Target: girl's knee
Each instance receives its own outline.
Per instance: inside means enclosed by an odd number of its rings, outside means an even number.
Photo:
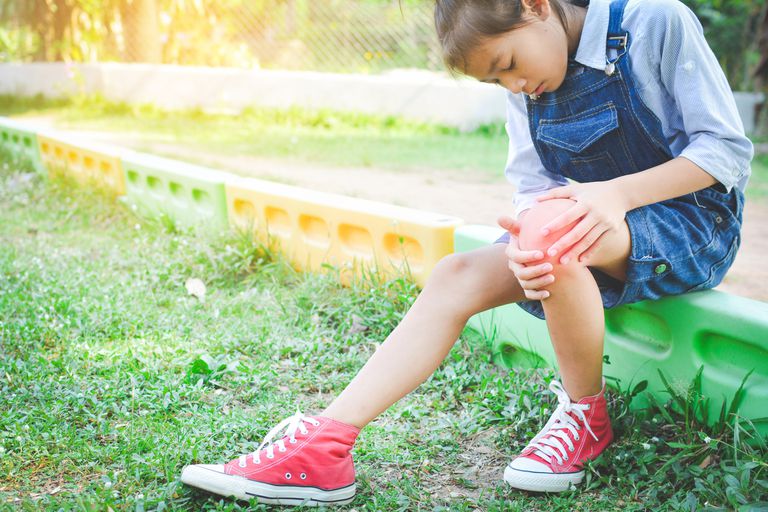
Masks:
[[[552,199],[536,204],[528,211],[521,221],[519,239],[519,245],[521,250],[540,250],[546,255],[546,251],[558,240],[572,229],[575,222],[570,225],[546,235],[542,234],[541,230],[544,226],[574,205],[575,201],[568,199]],[[557,266],[560,254],[554,257],[545,256],[546,260]]]
[[[427,286],[438,284],[445,284],[459,280],[470,274],[473,266],[471,253],[454,253],[446,256],[439,260],[432,272],[427,282]]]

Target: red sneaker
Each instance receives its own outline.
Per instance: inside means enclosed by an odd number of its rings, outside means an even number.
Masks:
[[[268,504],[313,506],[324,505],[342,505],[351,502],[356,492],[354,467],[351,452],[352,447],[359,432],[358,428],[324,417],[305,417],[300,411],[293,416],[283,420],[270,431],[256,451],[222,465],[200,464],[185,466],[180,479],[184,483],[216,494],[249,500],[255,497],[259,502]],[[286,427],[285,437],[272,443],[273,438]]]
[[[580,484],[584,477],[583,462],[597,457],[613,441],[613,435],[604,394],[605,390],[605,381],[599,394],[581,399],[578,403],[572,403],[567,393],[558,381],[553,381],[549,387],[557,395],[559,405],[545,426],[532,440],[519,456],[506,467],[504,474],[504,480],[513,487],[518,489],[543,492],[559,492],[567,490],[573,485]]]

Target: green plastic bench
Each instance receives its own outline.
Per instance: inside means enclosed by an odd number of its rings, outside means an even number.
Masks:
[[[5,117],[0,117],[0,145],[9,150],[16,155],[28,159],[32,164],[37,173],[46,174],[40,154],[36,131],[30,127],[18,122]]]
[[[745,393],[738,415],[753,422],[762,437],[768,436],[768,303],[711,290],[632,304],[606,310],[606,328],[604,373],[612,385],[628,391],[644,379],[648,381],[647,393],[653,393],[662,403],[670,397],[659,375],[659,369],[673,387],[684,392],[703,365],[701,385],[702,394],[709,398],[709,422],[718,420],[723,400],[730,402],[746,374],[752,371],[744,387]],[[512,304],[481,313],[470,320],[469,326],[494,340],[494,353],[504,366],[556,366],[556,359],[544,322]],[[457,228],[455,235],[455,252],[465,252],[493,243],[504,231],[487,226],[469,225]],[[643,392],[631,403],[634,408],[647,406],[649,398]]]
[[[166,215],[179,225],[201,228],[205,230],[220,230],[227,229],[227,208],[225,190],[225,180],[232,175],[223,172],[174,160],[138,153],[123,156],[122,165],[125,174],[126,192],[125,200],[131,205],[135,205],[140,214],[152,217]]]

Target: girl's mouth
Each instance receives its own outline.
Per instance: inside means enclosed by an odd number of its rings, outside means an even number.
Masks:
[[[544,91],[544,83],[543,83],[534,91],[534,95],[538,96],[542,94]]]

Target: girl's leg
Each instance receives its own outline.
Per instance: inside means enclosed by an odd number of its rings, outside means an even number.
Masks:
[[[515,488],[536,491],[561,492],[581,482],[586,474],[582,462],[598,457],[612,441],[613,436],[602,384],[602,368],[604,325],[604,312],[597,283],[586,265],[577,261],[564,265],[554,263],[555,281],[545,287],[551,295],[542,302],[552,343],[554,347],[563,385],[553,381],[549,387],[558,396],[558,406],[542,430],[505,469],[504,480]],[[600,250],[593,255],[589,264],[620,280],[624,280],[631,245],[629,231],[625,223],[620,230],[604,235]],[[523,247],[529,249],[547,247]]]
[[[496,244],[467,253],[450,255],[438,263],[424,288],[406,315],[345,389],[321,415],[361,428],[427,379],[445,358],[471,316],[486,309],[525,299],[523,290],[508,267],[508,259],[505,253],[506,244]]]
[[[555,265],[555,281],[546,288],[551,294],[542,303],[546,316],[549,333],[556,354],[564,388],[573,401],[599,393],[602,388],[602,372],[604,329],[604,312],[601,297],[593,275],[585,265],[575,261],[565,265]],[[629,227],[624,223],[620,231],[604,235],[601,246],[589,264],[620,280],[625,280],[626,265],[631,249]]]

